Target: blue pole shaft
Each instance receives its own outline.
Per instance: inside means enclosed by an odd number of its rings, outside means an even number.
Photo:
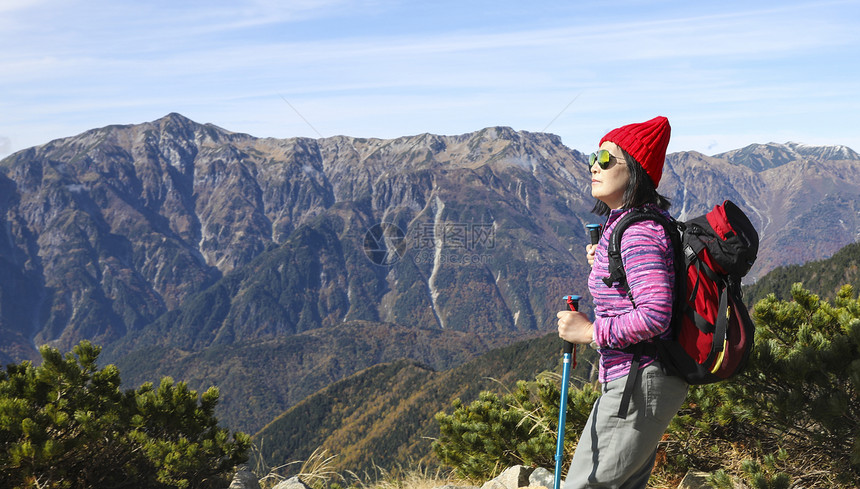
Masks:
[[[572,360],[572,356],[575,347],[572,343],[565,341],[563,352],[563,368],[559,410],[558,433],[557,444],[555,458],[556,463],[555,468],[553,489],[560,489],[561,476],[563,463],[564,440],[564,436],[566,421],[566,412],[568,395],[570,371]],[[574,311],[578,310],[580,297],[576,295],[570,295],[563,298],[569,309]]]
[[[559,408],[558,431],[558,437],[555,458],[554,489],[559,489],[560,485],[563,462],[564,437],[564,433],[566,422],[566,411],[568,396],[568,388],[571,360],[571,352],[565,351],[563,357],[563,367],[560,404]],[[568,345],[572,345],[565,341],[565,350],[567,350]]]

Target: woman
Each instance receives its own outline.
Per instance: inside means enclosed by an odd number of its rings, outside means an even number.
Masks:
[[[598,200],[594,212],[608,217],[599,244],[586,246],[587,258],[592,267],[588,282],[589,289],[594,299],[594,323],[578,311],[562,311],[558,313],[558,329],[560,338],[575,344],[595,344],[600,353],[599,378],[602,385],[602,395],[595,404],[579,441],[564,484],[565,489],[596,488],[645,489],[654,464],[658,442],[686,397],[687,385],[682,379],[665,375],[654,357],[643,356],[637,372],[630,372],[633,356],[622,349],[656,337],[668,337],[672,310],[674,277],[672,245],[662,226],[652,221],[635,222],[622,234],[621,251],[629,288],[619,285],[607,286],[602,279],[609,275],[606,251],[609,237],[619,218],[634,208],[649,206],[668,217],[669,201],[657,193],[671,129],[666,117],[657,117],[647,122],[623,126],[613,130],[601,139],[600,150],[589,158],[592,196]],[[632,396],[626,414],[619,413],[628,373],[634,376]]]

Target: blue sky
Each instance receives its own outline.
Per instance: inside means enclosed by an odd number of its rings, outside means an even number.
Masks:
[[[795,141],[808,144],[847,145],[860,152],[860,1],[682,1],[404,1],[384,0],[208,1],[0,0],[0,156],[105,125],[147,122],[176,111],[196,121],[262,137],[314,137],[340,135],[387,138],[424,133],[459,134],[499,125],[520,130],[558,134],[567,146],[588,153],[605,132],[620,125],[666,115],[674,128],[669,151],[695,150],[711,155],[755,143]]]

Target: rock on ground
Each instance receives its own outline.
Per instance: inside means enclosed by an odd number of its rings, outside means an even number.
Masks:
[[[710,474],[703,472],[697,472],[689,471],[679,485],[677,489],[708,489],[711,487],[706,481],[706,477]]]
[[[529,478],[534,469],[520,465],[516,465],[507,469],[498,476],[484,484],[480,489],[518,489],[522,487],[526,487],[530,485]]]
[[[228,489],[260,489],[260,486],[257,477],[251,472],[245,469],[239,469],[235,475]]]
[[[552,489],[554,484],[554,473],[543,467],[539,467],[532,472],[532,473],[529,477],[529,487],[543,487],[548,489]]]
[[[294,476],[278,483],[273,489],[310,489],[298,476]]]

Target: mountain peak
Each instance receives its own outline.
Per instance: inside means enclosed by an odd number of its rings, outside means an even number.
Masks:
[[[821,146],[809,145],[801,143],[789,142],[785,145],[804,157],[826,161],[837,160],[860,160],[860,155],[847,146],[840,145],[826,146]]]
[[[781,166],[794,161],[812,159],[820,161],[849,160],[860,160],[860,155],[846,146],[816,146],[793,142],[788,142],[784,144],[771,142],[764,144],[759,143],[749,145],[743,148],[715,155],[716,158],[722,158],[727,160],[732,164],[745,166],[757,171],[762,171]]]
[[[196,122],[185,116],[179,113],[175,112],[171,112],[166,115],[156,121],[156,122],[165,121],[177,121],[181,122],[186,123],[196,124]]]
[[[174,112],[172,112],[152,122],[152,124],[163,130],[170,130],[168,129],[178,130],[183,132],[188,131],[193,132],[204,126],[203,125],[181,114]]]

